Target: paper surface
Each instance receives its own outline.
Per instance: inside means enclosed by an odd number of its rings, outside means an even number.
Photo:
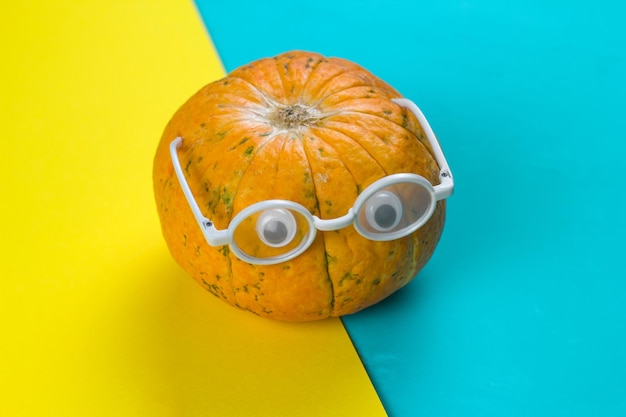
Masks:
[[[0,220],[0,416],[94,416],[103,415],[190,416],[381,416],[386,414],[339,319],[306,324],[287,324],[261,319],[220,302],[196,284],[171,260],[161,236],[152,195],[151,174],[153,154],[164,126],[178,106],[203,85],[223,75],[223,68],[191,2],[135,2],[14,2],[3,8],[1,30],[2,130]]]

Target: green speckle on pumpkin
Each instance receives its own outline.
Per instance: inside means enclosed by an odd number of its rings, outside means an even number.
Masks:
[[[222,245],[218,250],[223,256],[228,257],[230,253],[230,249],[228,245]]]
[[[342,286],[344,282],[344,281],[348,280],[351,281],[357,279],[358,275],[351,272],[346,272],[343,276],[339,281],[339,286]]]
[[[210,211],[214,211],[214,209],[219,202],[220,200],[221,192],[221,188],[219,185],[218,187],[213,189],[211,193],[211,197],[207,204]]]
[[[229,149],[229,150],[233,150],[239,146],[240,146],[247,142],[250,138],[248,137],[244,137],[235,145],[230,146]]]
[[[338,258],[332,255],[330,255],[327,251],[326,253],[326,260],[328,265],[329,265],[336,262],[338,259]]]
[[[211,284],[206,281],[206,280],[202,279],[202,282],[209,291],[211,293],[217,297],[226,300],[227,298],[219,286],[215,284]]]
[[[225,188],[224,189],[222,193],[221,199],[224,205],[225,204],[229,209],[232,204],[233,198],[233,193]]]
[[[406,113],[403,113],[402,116],[402,120],[401,124],[403,128],[408,129],[408,117]]]
[[[244,156],[249,156],[253,153],[254,149],[254,146],[250,146],[243,152]]]

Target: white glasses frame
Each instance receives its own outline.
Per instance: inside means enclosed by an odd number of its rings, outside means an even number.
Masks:
[[[303,206],[292,201],[275,199],[258,202],[244,209],[234,216],[227,229],[218,230],[210,219],[203,215],[186,180],[178,156],[178,150],[182,142],[182,137],[175,138],[170,145],[170,152],[175,172],[189,206],[208,244],[212,246],[229,245],[232,252],[243,261],[253,264],[267,265],[284,262],[296,257],[305,251],[314,241],[317,231],[333,231],[347,227],[352,224],[359,233],[370,240],[388,241],[407,236],[417,230],[428,221],[435,209],[437,202],[453,195],[454,185],[453,177],[440,145],[431,127],[418,106],[408,99],[392,99],[393,102],[411,111],[419,121],[433,150],[435,159],[440,169],[439,178],[440,184],[434,186],[424,177],[411,173],[401,173],[389,175],[374,182],[358,195],[352,208],[343,216],[333,219],[322,219],[312,214]],[[301,214],[309,223],[309,232],[297,247],[281,255],[263,258],[254,257],[242,251],[234,241],[234,233],[237,228],[249,215],[270,209],[287,209]],[[420,185],[430,193],[432,202],[423,216],[409,227],[388,233],[372,233],[359,226],[358,214],[369,198],[384,188],[399,183],[412,183]]]

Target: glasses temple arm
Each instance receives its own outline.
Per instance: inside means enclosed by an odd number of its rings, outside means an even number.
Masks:
[[[182,137],[177,137],[170,145],[170,152],[175,173],[188,204],[208,243],[212,246],[222,246],[230,243],[230,239],[226,230],[224,231],[218,231],[214,226],[212,221],[203,215],[185,178],[177,152],[182,142]]]
[[[438,140],[426,118],[417,105],[410,100],[403,98],[394,98],[391,101],[409,110],[415,115],[423,129],[428,139],[434,153],[435,159],[440,169],[439,176],[440,184],[434,186],[435,194],[437,200],[448,198],[453,194],[454,188],[454,183],[452,174]]]

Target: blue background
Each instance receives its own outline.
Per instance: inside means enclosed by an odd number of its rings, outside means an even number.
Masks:
[[[350,59],[371,70],[421,106],[438,135],[455,176],[456,192],[450,200],[444,237],[430,263],[410,285],[378,305],[343,320],[390,416],[626,416],[626,311],[624,159],[626,155],[626,7],[623,2],[539,1],[422,1],[394,0],[265,2],[242,0],[235,3],[197,0],[197,6],[228,71],[259,58],[298,48]]]

